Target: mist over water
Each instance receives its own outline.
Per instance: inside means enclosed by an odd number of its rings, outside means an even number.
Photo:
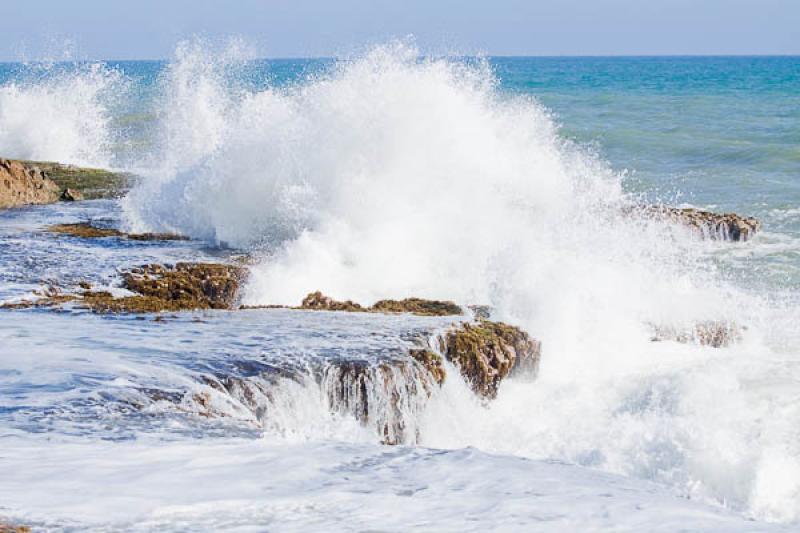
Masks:
[[[246,289],[245,304],[296,304],[311,290],[368,304],[378,299],[416,296],[492,305],[496,318],[519,325],[544,344],[542,366],[537,382],[506,381],[494,402],[481,405],[461,380],[449,380],[424,408],[412,409],[421,445],[445,448],[467,447],[538,459],[554,459],[662,483],[689,497],[723,504],[758,519],[793,522],[800,519],[800,341],[795,327],[799,318],[795,285],[759,284],[780,266],[747,263],[781,248],[791,259],[799,250],[791,234],[769,233],[749,243],[702,242],[680,228],[625,216],[625,208],[644,200],[630,191],[628,175],[613,167],[594,149],[567,137],[552,112],[534,97],[505,89],[489,59],[420,58],[417,48],[394,42],[283,83],[252,84],[250,53],[236,44],[214,54],[196,42],[179,45],[175,59],[158,74],[152,128],[155,147],[136,163],[144,179],[122,202],[124,222],[133,231],[176,231],[219,245],[245,249],[258,257]],[[101,164],[113,131],[103,96],[121,82],[115,70],[93,67],[84,72],[25,87],[13,83],[0,86],[0,155]],[[682,329],[707,320],[731,321],[747,327],[741,343],[724,349],[651,341],[653,325]],[[42,103],[43,113],[60,117],[47,136],[34,130],[40,122],[14,118]],[[291,390],[293,409],[307,409],[319,396],[295,384]],[[361,442],[365,438],[361,430],[335,432],[335,439]]]

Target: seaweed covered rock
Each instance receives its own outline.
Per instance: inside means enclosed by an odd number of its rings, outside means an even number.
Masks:
[[[29,166],[19,161],[4,159],[0,159],[0,208],[6,208],[34,204],[46,204],[58,201],[60,193],[58,185],[47,177],[41,169],[35,166]]]
[[[458,315],[462,314],[462,309],[457,305],[449,301],[445,301],[429,300],[417,298],[408,298],[401,300],[381,300],[375,303],[369,310],[373,312],[390,313],[409,313],[422,316],[443,316]]]
[[[441,386],[444,382],[446,377],[446,373],[443,362],[442,356],[430,349],[422,349],[417,348],[409,350],[409,355],[421,365],[429,374],[432,378],[434,382]]]
[[[534,377],[538,370],[541,351],[541,344],[519,328],[502,323],[480,319],[474,323],[464,323],[458,327],[448,331],[440,338],[440,350],[446,358],[459,368],[462,374],[477,394],[487,398],[495,398],[500,381],[513,373],[526,373]]]
[[[323,294],[319,291],[316,291],[307,295],[303,300],[301,304],[302,309],[316,310],[337,311],[360,312],[368,311],[360,305],[349,300],[343,302],[335,300]]]
[[[204,309],[234,309],[238,290],[245,276],[246,270],[240,267],[224,264],[202,263],[178,263],[174,266],[154,264],[141,266],[123,274],[123,287],[135,293],[131,296],[115,297],[111,292],[90,290],[88,284],[79,284],[85,290],[79,294],[65,294],[55,289],[50,289],[35,300],[2,304],[2,308],[60,307],[68,303],[100,313],[152,313],[164,311],[178,311]]]
[[[239,267],[224,264],[202,263],[178,263],[172,267],[155,264],[134,268],[123,276],[123,286],[145,298],[150,298],[163,302],[165,310],[200,309],[232,309],[236,301],[237,292],[245,274],[245,270]]]
[[[79,223],[70,223],[50,225],[46,229],[48,232],[76,237],[90,239],[115,237],[113,238],[127,239],[137,241],[164,241],[189,240],[187,237],[175,234],[167,233],[126,233],[114,228],[109,228],[96,225],[89,222],[81,222]]]
[[[654,326],[652,341],[672,341],[687,344],[697,344],[716,348],[725,347],[741,340],[743,332],[745,328],[731,321],[705,321],[688,328]]]
[[[408,313],[423,316],[446,316],[462,314],[462,309],[452,302],[446,301],[429,300],[418,298],[409,298],[402,300],[380,300],[370,307],[365,307],[350,300],[338,301],[317,291],[307,295],[302,302],[300,309],[355,312],[394,313]]]
[[[658,205],[642,207],[639,209],[642,215],[668,220],[688,227],[704,238],[708,239],[738,241],[746,241],[759,232],[762,226],[760,221],[752,217],[746,217],[733,213],[718,213],[692,208],[678,208]]]

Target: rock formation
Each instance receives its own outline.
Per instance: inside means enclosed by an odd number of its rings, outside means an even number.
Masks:
[[[695,231],[702,238],[719,240],[746,241],[761,229],[761,222],[752,217],[745,217],[732,213],[725,213],[721,214],[694,208],[679,208],[657,205],[640,207],[635,210],[645,216],[652,218],[658,218],[674,222],[688,227]]]
[[[48,162],[37,162],[13,160],[0,158],[0,209],[25,205],[46,204],[60,201],[79,201],[85,199],[110,198],[120,197],[129,189],[133,179],[130,175],[105,170],[79,167]]]
[[[60,194],[59,187],[51,180],[37,167],[27,166],[16,160],[0,159],[0,208],[6,208],[32,204],[46,204],[58,201]]]
[[[121,238],[138,241],[152,241],[189,240],[189,238],[184,236],[168,233],[126,233],[116,229],[97,226],[90,223],[83,222],[79,223],[58,224],[49,226],[46,229],[48,232],[82,238],[103,238],[112,237]]]
[[[519,328],[498,322],[480,319],[475,323],[466,322],[446,332],[440,339],[440,352],[458,368],[475,393],[490,399],[496,396],[499,384],[505,378],[513,373],[526,374],[533,377],[537,374],[541,352],[541,344]]]
[[[370,307],[365,307],[349,300],[345,301],[338,301],[323,294],[319,290],[308,295],[303,299],[300,309],[335,311],[388,313],[409,313],[422,316],[442,316],[459,315],[463,312],[461,308],[452,302],[446,301],[429,300],[417,298],[409,298],[402,300],[380,300]]]

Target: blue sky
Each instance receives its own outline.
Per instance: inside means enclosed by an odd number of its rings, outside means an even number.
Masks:
[[[176,42],[196,34],[208,38],[239,36],[254,46],[260,55],[270,57],[326,56],[350,53],[368,44],[413,34],[424,53],[487,53],[493,55],[630,55],[673,54],[800,54],[800,0],[409,0],[103,0],[0,0],[4,21],[0,46],[0,60],[78,58],[104,59],[169,58]]]

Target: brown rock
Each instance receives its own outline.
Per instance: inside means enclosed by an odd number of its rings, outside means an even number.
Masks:
[[[477,394],[487,398],[495,398],[500,381],[511,374],[519,372],[535,376],[538,371],[541,349],[541,344],[519,328],[501,323],[480,319],[475,323],[466,323],[445,333],[440,342],[440,350],[446,358],[457,366]]]
[[[30,167],[18,161],[4,159],[0,159],[0,209],[25,205],[53,203],[58,200],[60,191],[57,185],[51,180],[37,167]]]
[[[463,312],[461,308],[452,302],[448,301],[427,300],[418,298],[409,298],[402,300],[381,300],[375,303],[369,310],[373,312],[390,313],[409,313],[424,316],[440,316],[461,315]]]
[[[100,313],[151,313],[165,311],[177,311],[201,309],[235,309],[237,293],[246,272],[242,267],[220,264],[192,263],[179,263],[174,266],[162,265],[144,265],[123,274],[123,286],[137,295],[115,298],[110,292],[85,290],[82,294],[62,294],[58,292],[49,292],[37,300],[3,304],[1,308],[58,307],[70,303]]]
[[[745,217],[732,213],[718,213],[692,208],[679,208],[657,205],[640,207],[635,210],[641,214],[653,218],[659,218],[671,221],[691,228],[702,238],[718,240],[745,241],[749,239],[762,228],[761,222],[752,217]]]
[[[445,316],[462,314],[461,308],[452,302],[446,301],[427,300],[418,298],[410,298],[402,300],[382,300],[367,308],[349,300],[345,301],[338,301],[321,293],[320,290],[307,295],[301,303],[300,309],[357,312],[396,313],[408,313],[423,316]]]
[[[189,240],[188,237],[169,233],[144,233],[140,234],[132,233],[125,233],[113,228],[109,228],[99,227],[87,222],[80,223],[58,224],[49,226],[45,229],[52,233],[62,234],[82,238],[101,238],[112,237],[123,238],[136,241],[148,241]]]
[[[361,312],[368,311],[360,305],[349,300],[344,302],[337,301],[323,294],[319,290],[307,295],[303,300],[301,304],[301,309],[336,311]]]

